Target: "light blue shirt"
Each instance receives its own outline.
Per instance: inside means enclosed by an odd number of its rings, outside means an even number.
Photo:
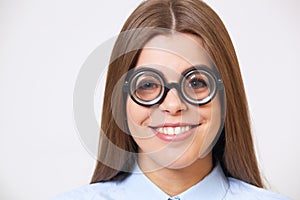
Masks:
[[[289,199],[264,189],[262,189],[233,178],[227,178],[224,174],[222,169],[219,164],[214,168],[210,174],[206,176],[203,180],[177,196],[171,197],[166,194],[146,177],[141,171],[137,164],[132,174],[128,178],[121,182],[113,182],[97,183],[85,186],[67,193],[59,195],[52,200],[289,200]]]

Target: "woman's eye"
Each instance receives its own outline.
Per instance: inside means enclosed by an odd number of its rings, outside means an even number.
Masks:
[[[145,81],[143,82],[138,84],[138,85],[137,89],[140,90],[149,90],[157,88],[159,86],[155,83],[150,81]]]
[[[189,83],[189,87],[193,88],[194,89],[198,89],[202,88],[207,87],[207,85],[205,81],[203,79],[195,78],[196,79],[192,79]]]

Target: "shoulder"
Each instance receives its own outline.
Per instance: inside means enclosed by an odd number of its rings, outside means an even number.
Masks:
[[[119,183],[115,182],[106,182],[104,183],[96,183],[88,185],[83,186],[79,188],[60,194],[51,199],[52,200],[99,200],[116,199],[120,199],[121,195],[120,191],[120,187],[118,187]]]
[[[227,199],[241,199],[241,198],[245,200],[290,200],[290,199],[284,196],[275,193],[265,189],[257,187],[237,179],[232,178],[228,178],[229,182],[229,187],[227,195],[228,196],[232,197]]]

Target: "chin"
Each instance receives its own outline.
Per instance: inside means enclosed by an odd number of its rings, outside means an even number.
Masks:
[[[199,157],[197,156],[191,156],[193,157],[187,156],[183,156],[179,158],[178,159],[167,166],[166,168],[173,169],[181,169],[186,168],[192,165],[198,161],[199,159]]]
[[[165,168],[177,170],[186,168],[190,166],[195,162],[196,162],[197,159],[195,159],[195,160],[187,162],[188,161],[176,161],[170,165]]]
[[[201,162],[206,160],[206,157],[200,159],[197,152],[193,153],[189,152],[189,154],[184,154],[176,157],[176,156],[168,154],[161,155],[161,153],[159,157],[158,156],[152,157],[152,161],[153,160],[162,168],[172,169],[177,170],[187,168],[199,162],[199,161]],[[163,157],[163,161],[162,159]]]

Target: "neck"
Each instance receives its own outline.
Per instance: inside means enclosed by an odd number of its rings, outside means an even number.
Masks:
[[[164,167],[158,170],[151,172],[147,172],[147,168],[145,165],[145,158],[139,158],[139,165],[142,171],[144,171],[146,176],[156,185],[163,191],[170,196],[175,196],[185,191],[199,182],[206,176],[209,174],[213,167],[212,155],[210,152],[205,158],[196,160],[195,162],[188,166],[183,168],[176,169]]]

